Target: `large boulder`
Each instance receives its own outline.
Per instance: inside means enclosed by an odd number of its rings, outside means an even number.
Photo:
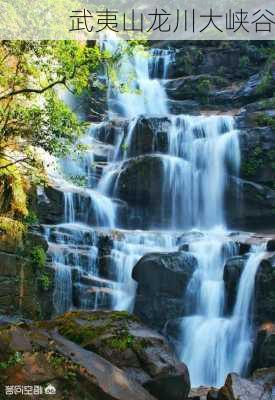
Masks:
[[[166,321],[172,319],[177,318],[185,314],[185,305],[182,300],[189,281],[192,276],[197,264],[196,259],[191,254],[184,252],[178,252],[176,253],[170,253],[148,254],[143,257],[135,266],[132,273],[133,278],[138,282],[138,286],[134,312],[144,321],[153,327],[162,328]]]
[[[22,316],[26,318],[36,319],[43,318],[50,318],[53,313],[53,309],[52,298],[53,292],[54,270],[51,264],[47,264],[42,268],[37,265],[34,258],[32,258],[31,252],[26,252],[24,257],[11,253],[0,252],[0,314],[8,316]],[[41,247],[35,247],[35,242],[33,242],[33,250],[37,249],[42,252]],[[45,286],[43,278],[46,279],[47,283]],[[32,235],[34,241],[35,235]]]
[[[268,97],[273,95],[273,90],[275,79],[275,63],[273,62],[268,68],[260,72],[253,75],[247,80],[236,94],[234,99],[236,102],[246,104],[256,100],[264,97]]]
[[[165,40],[166,47],[175,49],[174,62],[171,66],[169,72],[169,77],[179,77],[192,74],[219,74],[236,80],[245,78],[250,75],[258,71],[267,59],[265,53],[260,51],[260,45],[256,46],[248,42],[233,41],[229,42],[194,42],[183,42],[175,43],[171,41],[167,45]],[[153,45],[163,47],[163,43]]]
[[[175,100],[195,100],[202,104],[207,104],[211,96],[211,92],[215,90],[223,88],[227,86],[227,81],[223,78],[216,76],[205,74],[198,75],[192,75],[175,79],[167,80],[165,84],[166,91],[169,98]]]
[[[275,283],[275,255],[271,253],[270,255],[267,254],[266,258],[262,260],[259,267],[257,272],[255,284],[255,288],[254,309],[255,319],[258,324],[271,321],[275,323],[275,289],[274,291]]]
[[[275,322],[275,294],[274,290],[275,280],[274,270],[275,258],[273,253],[266,253],[266,256],[262,260],[258,268],[255,281],[255,288],[253,296],[253,320],[258,325],[270,321]],[[236,301],[239,284],[242,272],[243,272],[248,256],[239,256],[231,258],[227,261],[224,270],[225,294],[226,310],[229,314],[232,313]]]
[[[239,129],[239,140],[242,157],[241,177],[245,179],[251,180],[257,183],[267,185],[273,188],[273,184],[275,177],[275,171],[274,167],[275,155],[275,147],[274,138],[275,124],[274,120],[275,112],[275,102],[273,97],[272,98],[247,105],[239,114],[236,119],[236,124]]]
[[[225,384],[218,392],[218,400],[271,400],[271,393],[270,389],[265,387],[261,385],[250,381],[241,377],[234,373],[232,373],[227,376]]]
[[[225,298],[226,312],[230,314],[233,310],[234,306],[236,302],[237,295],[240,278],[244,268],[247,257],[241,256],[237,256],[229,259],[226,263],[224,269],[224,273],[223,278],[225,285]]]
[[[225,198],[225,208],[228,225],[232,228],[241,229],[249,231],[273,228],[275,223],[275,190],[269,188],[269,187],[245,180],[233,177],[228,178],[228,183],[226,187]]]
[[[124,371],[130,379],[137,382],[143,386],[157,399],[163,400],[168,398],[172,400],[181,400],[187,398],[190,388],[190,383],[188,371],[186,366],[178,361],[173,353],[164,337],[148,328],[140,322],[135,317],[131,316],[125,312],[84,312],[80,311],[66,314],[53,321],[42,323],[48,329],[56,328],[60,335],[76,343],[86,350],[94,352],[117,367]]]
[[[178,212],[180,205],[185,206],[186,192],[190,191],[190,187],[187,184],[182,171],[188,167],[186,161],[181,158],[158,154],[154,154],[137,157],[127,160],[119,167],[114,175],[112,193],[114,197],[119,199],[128,203],[131,209],[135,211],[135,215],[141,218],[141,229],[153,228],[169,228],[178,226],[180,228],[188,223],[188,216],[186,210]],[[175,217],[176,212],[178,217]]]
[[[267,323],[261,326],[260,326],[257,332],[256,340],[251,365],[252,370],[263,368],[269,368],[274,367],[275,363],[275,325],[271,323]]]
[[[159,118],[155,117],[145,117],[141,116],[137,121],[131,133],[131,139],[129,144],[129,148],[126,149],[128,157],[135,157],[139,155],[154,153],[168,153],[168,138],[167,131],[170,129],[171,121],[166,117]]]
[[[157,400],[137,382],[129,378],[126,373],[98,355],[68,340],[54,330],[53,326],[43,327],[24,322],[23,323],[1,329],[0,335],[1,363],[1,371],[0,382],[2,387],[13,385],[20,387],[41,387],[42,392],[38,398],[47,398],[50,392],[58,400],[68,398],[68,392],[71,399],[79,400],[84,398],[88,400]]]

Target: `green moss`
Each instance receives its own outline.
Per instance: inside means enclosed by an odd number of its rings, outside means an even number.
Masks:
[[[0,370],[2,369],[6,369],[19,364],[22,365],[24,364],[24,361],[21,353],[19,352],[15,352],[14,354],[10,355],[10,356],[7,360],[7,361],[0,362]]]
[[[28,215],[24,218],[23,222],[27,225],[30,225],[37,224],[39,221],[37,214],[35,212],[31,210],[29,210]]]
[[[41,287],[44,291],[48,291],[50,288],[52,283],[50,278],[48,274],[44,273],[38,278],[38,282],[39,281]]]
[[[127,334],[129,333],[125,331],[123,334],[123,332],[121,333],[117,336],[104,340],[104,345],[110,348],[115,349],[122,351],[126,350],[128,348],[132,348],[134,344],[135,340],[134,336]]]
[[[64,336],[68,339],[84,347],[89,343],[102,334],[107,331],[108,327],[107,325],[96,327],[91,327],[89,324],[81,326],[72,320],[68,320],[64,319],[59,322],[59,330],[60,334]]]
[[[262,114],[257,115],[255,119],[256,124],[261,127],[265,126],[269,126],[275,129],[275,118],[271,117],[264,113],[260,113]]]
[[[263,75],[261,81],[256,90],[256,94],[259,96],[261,95],[265,95],[270,89],[272,86],[272,75],[269,69]]]
[[[266,109],[275,107],[275,97],[272,97],[272,98],[264,100],[261,100],[259,103],[259,104],[261,108],[262,109]]]
[[[243,163],[242,167],[242,171],[245,176],[251,177],[255,175],[258,169],[262,168],[264,165],[264,156],[263,151],[258,145],[254,150],[252,154],[247,162]]]
[[[41,269],[43,269],[45,267],[46,263],[46,253],[42,246],[36,246],[31,250],[30,257],[31,261],[33,266],[37,266]]]
[[[209,79],[202,79],[204,80],[200,81],[197,87],[197,92],[199,95],[200,96],[204,98],[208,98],[211,88],[212,90],[212,85]]]

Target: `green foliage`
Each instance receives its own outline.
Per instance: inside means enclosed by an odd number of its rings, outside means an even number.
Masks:
[[[41,269],[43,269],[45,267],[46,263],[46,258],[47,258],[45,250],[40,246],[36,246],[31,250],[30,257],[31,261],[33,266],[37,266]]]
[[[17,216],[21,216],[25,217],[28,213],[27,206],[27,200],[26,191],[28,188],[28,184],[26,180],[22,175],[17,165],[8,165],[11,163],[9,161],[3,158],[0,158],[0,211],[11,217]]]
[[[39,222],[39,220],[37,214],[32,210],[28,210],[28,214],[23,220],[24,224],[28,225],[32,225],[40,223]]]
[[[13,219],[5,217],[0,216],[0,234],[1,240],[6,241],[11,244],[13,243],[19,245],[22,241],[23,236],[25,232],[25,226],[21,222],[13,220]]]
[[[1,362],[0,363],[0,369],[6,369],[14,366],[20,364],[18,365],[23,365],[24,363],[23,357],[21,353],[19,352],[15,352],[15,353],[11,355],[7,361]]]
[[[254,150],[249,160],[245,163],[243,163],[242,169],[244,174],[248,176],[249,177],[253,177],[259,168],[263,167],[264,163],[263,158],[263,152],[261,148],[257,146]]]
[[[268,115],[264,113],[261,113],[263,114],[259,114],[255,119],[255,123],[256,121],[257,126],[269,126],[275,129],[275,118]]]
[[[240,58],[239,65],[240,71],[242,75],[242,76],[246,77],[249,76],[249,71],[248,67],[250,63],[250,61],[249,57],[245,55]]]
[[[204,79],[198,84],[197,89],[197,94],[203,98],[206,102],[208,101],[208,97],[210,92],[212,88],[212,85],[209,79]]]
[[[256,90],[256,94],[259,96],[261,95],[265,95],[270,89],[272,85],[272,76],[270,71],[269,70],[264,73],[261,81]]]
[[[39,278],[38,277],[41,286],[44,291],[48,291],[50,289],[51,285],[51,281],[49,275],[45,273],[41,274]]]

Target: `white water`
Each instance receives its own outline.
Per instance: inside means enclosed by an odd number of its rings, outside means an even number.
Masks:
[[[238,137],[232,116],[175,116],[168,113],[167,98],[163,79],[166,79],[173,56],[171,51],[154,50],[150,52],[138,47],[132,55],[128,52],[124,54],[117,70],[117,80],[108,85],[108,119],[92,127],[82,141],[91,148],[81,160],[68,159],[62,160],[63,178],[58,175],[55,179],[64,192],[64,224],[46,228],[51,248],[50,253],[57,270],[54,300],[57,314],[71,307],[98,308],[108,308],[132,311],[135,297],[136,285],[131,276],[134,265],[144,254],[152,252],[174,251],[176,247],[177,230],[201,229],[204,233],[202,239],[191,242],[190,251],[198,261],[198,266],[190,282],[183,301],[189,303],[189,314],[183,319],[181,359],[189,366],[192,385],[221,385],[228,372],[244,372],[250,355],[253,327],[249,316],[253,293],[255,276],[261,255],[254,253],[250,256],[243,272],[233,316],[224,317],[224,297],[223,269],[227,259],[237,254],[238,249],[228,238],[224,210],[224,194],[228,173],[238,173],[240,162]],[[158,217],[158,225],[163,231],[127,231],[116,228],[124,224],[120,220],[117,187],[126,163],[134,156],[131,152],[140,116],[154,118],[154,138],[150,152],[155,154],[160,125],[167,138],[168,147],[157,154],[162,167],[160,171],[162,186],[156,202],[160,204],[161,212]],[[100,270],[100,243],[105,234],[111,238],[111,249],[105,259],[110,277]],[[102,42],[102,48],[113,54],[128,44],[110,39]],[[85,180],[85,188],[80,188],[67,180],[73,175]],[[139,208],[130,211],[142,221]],[[113,133],[115,137],[114,145],[110,144]],[[149,216],[148,223],[155,227]],[[113,127],[113,121],[120,122]],[[123,212],[130,215],[129,210]],[[74,257],[67,255],[73,253]]]

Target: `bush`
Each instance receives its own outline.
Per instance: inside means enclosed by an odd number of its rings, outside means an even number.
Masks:
[[[30,254],[30,256],[32,263],[33,266],[37,266],[42,269],[45,267],[46,261],[46,253],[42,246],[37,246],[33,248]]]

